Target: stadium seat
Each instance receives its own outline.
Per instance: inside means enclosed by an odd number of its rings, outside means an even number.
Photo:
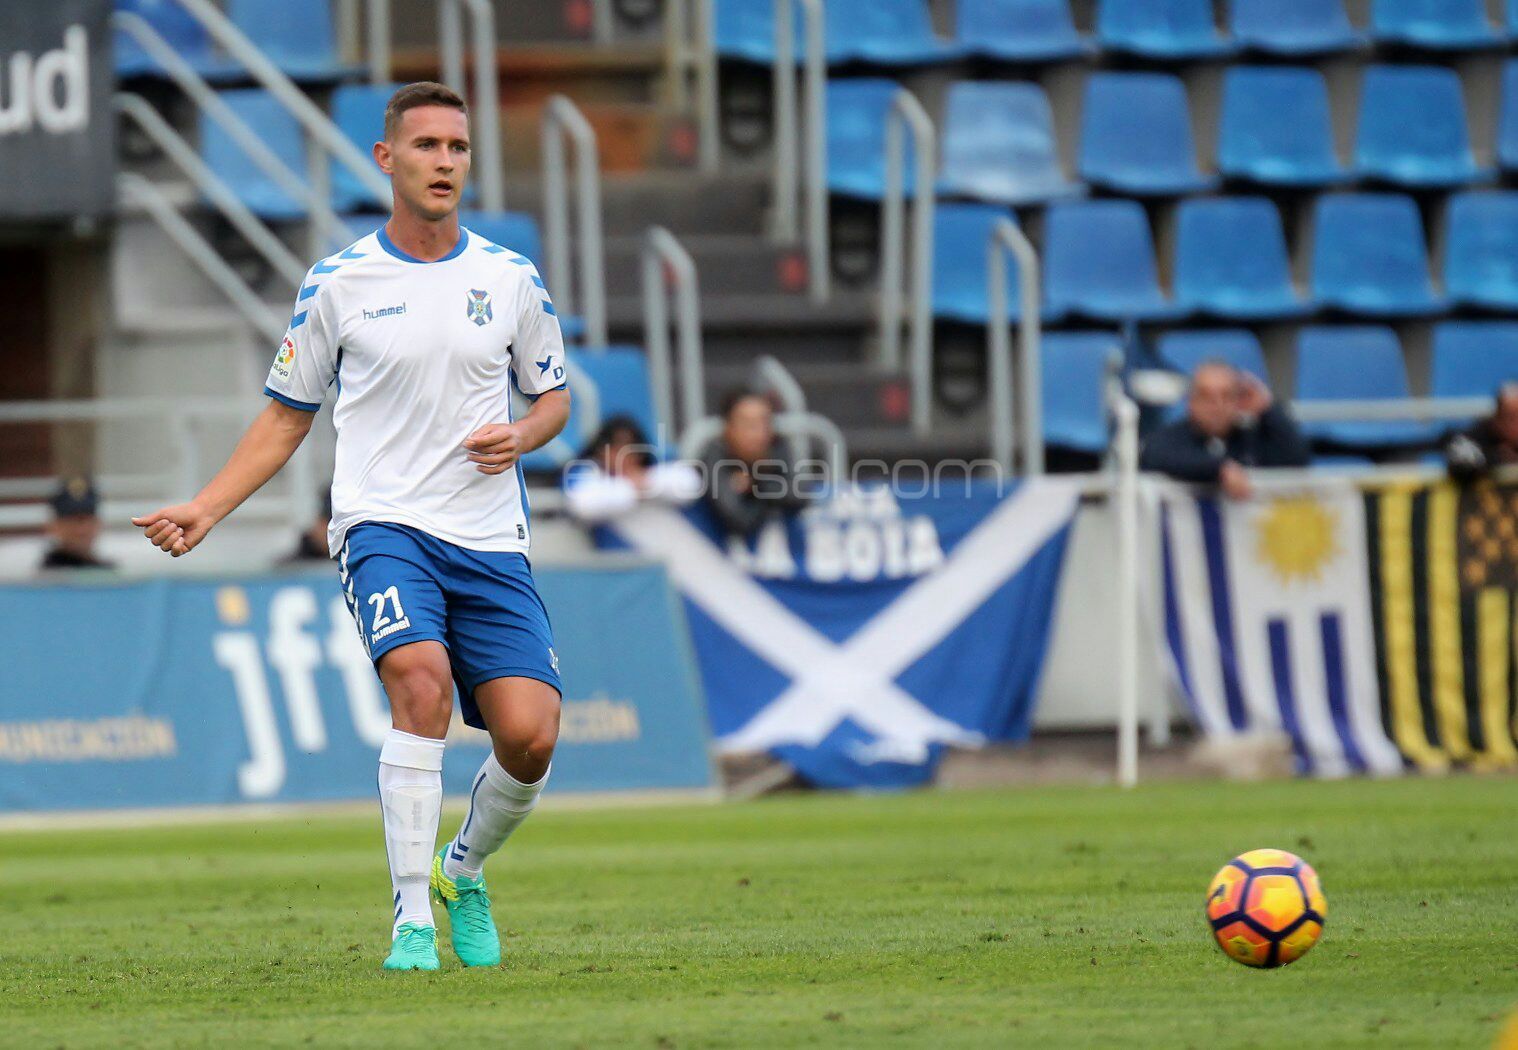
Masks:
[[[1081,178],[1123,194],[1181,194],[1208,188],[1213,182],[1198,171],[1186,91],[1179,78],[1165,74],[1149,73],[1092,73],[1085,90],[1079,161]]]
[[[1506,170],[1518,170],[1518,58],[1504,63],[1501,82],[1501,95],[1496,148],[1498,163]]]
[[[1274,186],[1305,187],[1324,186],[1343,181],[1348,177],[1335,152],[1327,88],[1322,74],[1311,68],[1241,66],[1228,69],[1224,79],[1217,164],[1223,176]]]
[[[1435,327],[1432,344],[1431,395],[1435,397],[1466,397],[1491,395],[1501,383],[1518,380],[1518,321],[1474,322],[1444,322]]]
[[[1393,329],[1379,326],[1307,327],[1299,334],[1295,390],[1298,403],[1316,400],[1389,400],[1409,397],[1408,378],[1402,348]],[[1302,428],[1307,436],[1350,447],[1370,449],[1411,445],[1435,439],[1439,429],[1429,424],[1407,421],[1339,421],[1306,423]]]
[[[948,92],[943,129],[943,156],[939,188],[942,193],[1016,205],[1036,203],[1079,194],[1082,188],[1066,179],[1060,166],[1051,109],[1043,89],[1034,83],[976,81],[955,83]]]
[[[1268,199],[1256,197],[1194,199],[1185,201],[1178,208],[1174,276],[1175,301],[1180,308],[1232,319],[1256,320],[1297,316],[1307,309],[1292,284],[1284,234],[1277,207]]]
[[[1502,40],[1487,18],[1486,0],[1373,0],[1370,15],[1370,33],[1377,41],[1440,50],[1463,50],[1496,45]]]
[[[911,66],[950,60],[960,57],[959,45],[942,40],[934,33],[925,0],[828,0],[824,6],[826,57],[830,65],[860,62],[886,66]],[[721,0],[715,5],[714,40],[718,55],[764,64],[774,61],[773,0]],[[799,63],[804,55],[804,25],[799,8],[792,17],[796,35],[794,53]]]
[[[1091,44],[1075,29],[1068,0],[958,0],[956,6],[957,40],[968,55],[1011,62],[1045,62],[1079,57],[1091,51]]]
[[[1348,19],[1341,0],[1233,0],[1229,5],[1231,33],[1237,44],[1245,48],[1282,56],[1309,56],[1329,53],[1357,46],[1362,40]]]
[[[359,70],[343,65],[339,57],[329,0],[230,0],[227,11],[234,23],[286,75],[300,82],[318,82],[338,80]]]
[[[1064,449],[1095,454],[1102,454],[1109,444],[1109,430],[1105,406],[1104,385],[1109,363],[1115,355],[1122,355],[1122,342],[1116,334],[1105,332],[1062,332],[1045,334],[1041,343],[1041,381],[1042,429],[1046,444]]]
[[[1166,333],[1159,341],[1156,349],[1161,361],[1188,376],[1204,361],[1221,360],[1268,383],[1269,377],[1260,343],[1254,333],[1245,329],[1220,329],[1216,330],[1179,330]]]
[[[989,320],[988,279],[988,248],[991,230],[1003,218],[1016,221],[1010,208],[976,203],[943,203],[936,208],[932,299],[934,318],[984,326]],[[1008,304],[1011,318],[1021,317],[1020,287],[1016,268],[1009,259],[1007,271]]]
[[[1446,294],[1460,304],[1504,310],[1518,309],[1518,191],[1484,191],[1459,194],[1451,197],[1447,204],[1443,277]]]
[[[1096,20],[1096,37],[1103,49],[1163,60],[1211,57],[1229,53],[1234,49],[1232,43],[1219,35],[1214,19],[1211,0],[1100,0]]]
[[[630,416],[654,444],[660,443],[661,430],[654,412],[646,355],[640,347],[611,346],[595,352],[586,351],[574,354],[569,358],[571,397],[570,415],[560,438],[522,457],[523,470],[533,473],[555,471],[583,453],[585,445],[604,421],[616,416]],[[573,397],[575,387],[587,382],[594,387],[596,398]]]
[[[289,221],[304,218],[307,209],[264,173],[218,123],[202,113],[199,127],[201,156],[206,164],[254,214],[271,221]],[[259,87],[221,91],[220,98],[296,176],[304,181],[308,166],[307,152],[302,130],[294,116],[272,95]]]
[[[899,83],[884,78],[830,79],[826,91],[826,128],[827,179],[830,192],[871,200],[879,200],[884,192],[886,120],[895,97],[903,89]],[[915,164],[908,135],[905,189],[911,194]]]
[[[1142,320],[1172,318],[1181,314],[1169,304],[1160,288],[1151,233],[1143,207],[1130,199],[1055,203],[1046,212],[1045,251],[1045,314],[1052,319],[1072,314],[1103,320]]]
[[[1466,110],[1459,74],[1450,68],[1430,66],[1373,66],[1364,73],[1355,161],[1361,174],[1416,188],[1446,187],[1468,183],[1486,174],[1476,164],[1468,137]]]
[[[1314,213],[1311,277],[1311,294],[1325,305],[1363,314],[1386,316],[1416,316],[1435,313],[1445,305],[1432,286],[1419,210],[1411,198],[1395,194],[1326,194],[1318,199]]]
[[[224,80],[236,75],[235,66],[219,55],[210,36],[199,21],[174,0],[115,0],[115,9],[121,13],[137,15],[145,20],[172,49],[202,76],[212,80]],[[119,30],[115,33],[114,62],[116,75],[123,79],[145,76],[162,76],[166,73],[130,34]]]
[[[332,94],[331,117],[338,128],[365,156],[369,155],[374,143],[383,137],[384,111],[389,99],[400,84],[355,84],[341,86]],[[377,200],[344,164],[334,161],[331,165],[331,197],[333,209],[340,214],[362,211],[388,211],[392,202]]]

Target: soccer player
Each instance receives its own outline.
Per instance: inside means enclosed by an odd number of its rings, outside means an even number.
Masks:
[[[373,147],[374,160],[391,179],[394,209],[385,226],[310,268],[266,381],[267,403],[223,467],[191,501],[132,519],[155,545],[177,558],[195,549],[211,529],[277,473],[304,439],[329,385],[335,389],[336,461],[328,542],[350,608],[390,700],[392,725],[379,755],[379,792],[393,892],[394,922],[386,970],[435,970],[440,967],[429,890],[447,908],[453,950],[466,966],[496,966],[501,953],[481,866],[531,813],[546,782],[558,733],[560,683],[548,619],[529,572],[529,507],[516,462],[560,433],[569,413],[562,335],[544,284],[529,261],[460,227],[457,212],[471,164],[468,113],[460,96],[438,83],[415,83],[397,90],[386,108],[384,140]],[[442,800],[441,767],[456,682],[466,723],[488,731],[494,747],[476,777],[461,830],[434,856]],[[512,420],[511,380],[535,401],[521,419]]]

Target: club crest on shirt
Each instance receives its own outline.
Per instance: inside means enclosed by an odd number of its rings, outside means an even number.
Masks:
[[[273,364],[273,373],[283,379],[288,380],[291,376],[292,367],[296,352],[295,345],[291,336],[287,334],[283,339]]]
[[[483,326],[493,320],[492,297],[487,291],[475,290],[469,290],[467,295],[468,319],[478,326]]]

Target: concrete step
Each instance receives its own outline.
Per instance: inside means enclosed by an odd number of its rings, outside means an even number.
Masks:
[[[581,104],[588,102],[654,102],[664,70],[664,52],[658,43],[629,42],[608,47],[586,44],[509,45],[498,47],[496,55],[500,102],[504,105],[541,102],[554,94],[568,94]],[[436,79],[440,76],[440,56],[433,47],[410,47],[394,52],[391,73],[397,81]],[[465,78],[472,77],[473,59],[466,47]]]
[[[695,164],[696,136],[690,119],[670,114],[651,102],[609,102],[586,102],[579,107],[596,134],[598,155],[603,174],[640,172],[671,168],[687,168]],[[509,179],[541,170],[542,152],[541,124],[543,107],[535,102],[508,105],[502,113],[505,170]]]
[[[493,0],[498,38],[508,39],[513,46],[525,45],[584,44],[592,38],[592,0],[536,0],[528,4],[517,0]],[[614,42],[618,44],[659,39],[662,32],[662,4],[655,0],[620,0],[612,5]],[[417,44],[436,45],[438,20],[437,5],[433,3],[404,3],[391,5],[392,38]]]
[[[602,178],[603,226],[605,236],[640,235],[651,226],[663,225],[678,237],[716,232],[761,234],[770,196],[768,175],[757,171],[724,171],[710,175],[689,171],[612,172]],[[508,208],[529,211],[541,218],[543,214],[542,181],[536,169],[509,178],[506,189]]]
[[[777,247],[764,238],[750,234],[718,233],[701,233],[681,236],[681,243],[693,257],[703,293],[737,291],[745,295],[798,295],[805,290],[808,275],[805,254],[795,249]],[[632,296],[641,292],[641,254],[644,242],[643,235],[624,235],[606,239],[606,268],[609,296]]]

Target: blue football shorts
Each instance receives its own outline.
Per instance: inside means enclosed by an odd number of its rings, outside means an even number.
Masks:
[[[342,589],[368,653],[377,666],[382,655],[399,646],[425,640],[441,642],[447,649],[466,724],[486,728],[472,694],[478,684],[500,677],[526,677],[545,682],[563,695],[548,615],[534,585],[528,561],[522,553],[470,551],[408,526],[382,522],[365,522],[349,529],[338,558]]]

